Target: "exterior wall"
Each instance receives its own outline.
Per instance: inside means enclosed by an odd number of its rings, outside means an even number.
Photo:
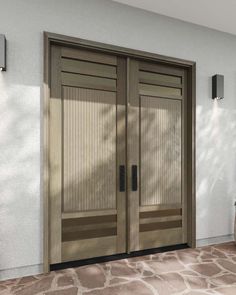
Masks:
[[[233,206],[236,188],[236,152],[236,36],[230,35],[118,4],[105,0],[7,0],[0,0],[1,15],[0,22],[0,32],[6,35],[8,43],[7,58],[8,71],[0,74],[0,232],[0,279],[40,272],[42,260],[43,214],[41,190],[40,161],[42,151],[41,134],[42,127],[41,112],[43,73],[43,31],[48,31],[161,54],[197,61],[197,180],[197,239],[201,240],[223,236],[232,238],[234,210]],[[225,75],[225,98],[221,101],[211,101],[211,76],[217,73]]]

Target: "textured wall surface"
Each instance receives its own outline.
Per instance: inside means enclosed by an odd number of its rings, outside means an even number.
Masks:
[[[197,180],[197,238],[201,239],[233,234],[233,204],[236,188],[236,161],[235,157],[236,137],[236,36],[234,36],[132,8],[105,0],[0,0],[1,17],[0,22],[0,32],[6,35],[8,42],[8,71],[0,74],[0,218],[0,274],[0,278],[36,272],[40,270],[33,267],[42,263],[42,236],[43,230],[42,209],[42,200],[40,187],[41,123],[41,110],[43,66],[43,30],[102,42],[197,61]],[[216,103],[211,100],[211,76],[216,73],[225,74],[225,99]]]

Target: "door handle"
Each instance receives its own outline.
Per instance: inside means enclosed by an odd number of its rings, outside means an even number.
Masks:
[[[120,178],[119,188],[120,192],[125,192],[126,188],[126,176],[125,165],[120,165],[119,168],[119,180]]]
[[[138,189],[138,181],[137,176],[138,178],[138,173],[137,169],[138,171],[137,165],[132,165],[131,169],[132,171],[132,191],[137,191]]]

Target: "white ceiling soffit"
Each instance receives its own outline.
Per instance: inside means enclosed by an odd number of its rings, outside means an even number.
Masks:
[[[113,1],[125,4],[142,9],[171,17],[192,23],[204,26],[218,30],[236,35],[236,0],[113,0]]]

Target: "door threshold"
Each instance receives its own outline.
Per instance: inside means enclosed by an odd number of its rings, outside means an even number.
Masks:
[[[107,256],[98,257],[86,259],[73,261],[69,262],[66,262],[55,264],[50,265],[50,271],[54,271],[69,268],[73,268],[87,265],[101,263],[130,258],[135,257],[143,256],[153,254],[161,253],[178,250],[190,248],[187,244],[178,244],[180,245],[175,245],[149,249],[132,252],[129,254],[126,253],[118,254]]]

